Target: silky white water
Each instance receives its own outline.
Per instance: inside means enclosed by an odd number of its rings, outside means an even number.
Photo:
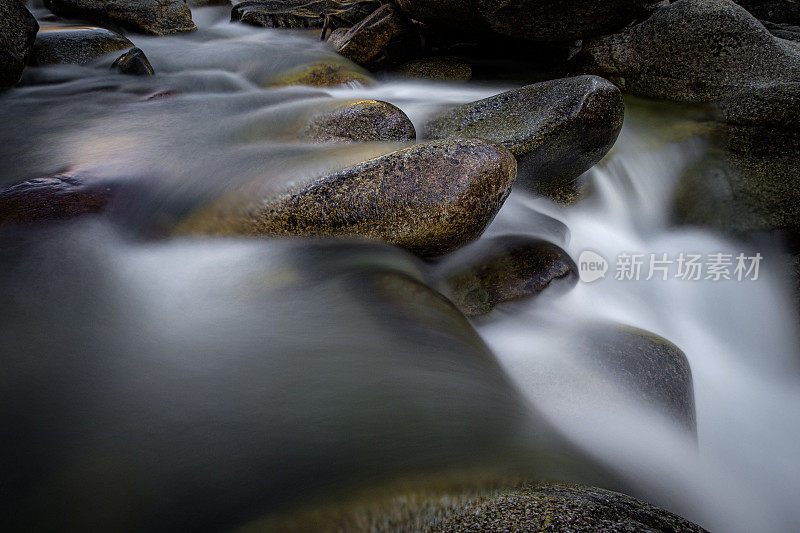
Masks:
[[[633,494],[694,520],[712,531],[800,531],[800,345],[791,285],[780,248],[770,241],[738,243],[706,230],[675,227],[671,221],[672,194],[685,167],[704,155],[708,142],[698,135],[672,133],[682,120],[680,110],[658,109],[630,100],[623,134],[607,158],[583,177],[590,196],[569,208],[515,190],[489,230],[549,236],[577,261],[582,251],[593,250],[612,264],[604,279],[579,285],[568,294],[505,305],[474,323],[524,397],[582,450],[609,467],[639,491]],[[150,80],[110,75],[103,61],[85,67],[59,66],[28,69],[28,85],[2,96],[0,106],[4,111],[0,168],[0,184],[72,168],[129,175],[159,182],[155,193],[137,200],[124,224],[136,228],[160,217],[176,217],[206,199],[261,175],[282,183],[301,180],[387,150],[391,147],[309,146],[285,138],[293,117],[331,99],[373,98],[388,101],[403,109],[418,127],[427,115],[446,106],[483,98],[513,87],[505,83],[459,83],[379,79],[375,86],[330,89],[263,88],[269,78],[290,68],[335,56],[313,37],[228,23],[226,9],[207,8],[192,11],[201,31],[191,35],[158,38],[129,36],[145,51],[158,74]],[[698,432],[696,441],[598,377],[591,365],[570,350],[568,341],[582,323],[608,320],[645,329],[665,337],[686,352],[693,373]],[[614,261],[622,253],[665,254],[673,259],[682,253],[719,253],[763,255],[758,281],[615,280]],[[148,277],[137,272],[181,265],[184,254],[159,252],[134,260],[110,244],[103,265],[120,276],[123,294],[140,294],[129,307],[133,314],[159,303],[160,282],[173,286],[173,278]],[[207,286],[226,274],[216,252],[194,257],[196,271],[208,276]],[[157,304],[168,316],[199,305],[189,293],[174,310],[170,301]],[[260,260],[233,245],[231,262],[255,268]],[[150,102],[143,98],[169,87],[177,94]],[[189,313],[172,324],[194,332]],[[235,345],[246,341],[232,335],[214,342]],[[146,320],[132,327],[134,335],[147,335]],[[544,223],[542,213],[564,224],[568,230],[564,239],[558,222]],[[238,308],[214,311],[235,321]]]

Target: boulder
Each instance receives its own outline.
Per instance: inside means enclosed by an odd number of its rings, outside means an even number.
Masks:
[[[184,0],[115,0],[111,2],[104,0],[43,0],[46,7],[59,17],[84,19],[96,24],[114,24],[131,31],[156,35],[163,35],[196,30],[196,26],[192,20],[191,11]]]
[[[468,63],[452,57],[430,57],[412,60],[406,63],[397,68],[395,72],[410,77],[426,79],[443,80],[466,81],[472,79],[472,69]]]
[[[397,0],[398,5],[413,19],[441,27],[457,29],[464,33],[480,32],[533,41],[565,41],[606,34],[620,29],[637,18],[645,15],[649,7],[660,0],[611,0],[603,2],[592,0],[574,0],[567,2],[555,3],[549,0],[519,0],[512,2],[508,0]]]
[[[374,100],[358,100],[347,102],[339,102],[321,112],[315,114],[307,123],[301,133],[301,138],[316,142],[396,142],[411,141],[416,138],[414,126],[404,112],[392,104]]]
[[[479,236],[494,217],[509,194],[516,175],[516,163],[512,154],[501,146],[481,140],[441,140],[418,145],[382,156],[318,179],[285,194],[262,199],[244,208],[242,204],[252,200],[247,192],[235,193],[189,217],[178,229],[182,232],[199,233],[231,233],[279,236],[351,236],[381,240],[407,249],[418,255],[426,257],[441,255],[461,247]]]
[[[0,89],[13,86],[18,82],[29,59],[39,26],[35,18],[27,9],[23,0],[8,0],[0,3]]]
[[[578,59],[585,71],[607,77],[627,92],[641,96],[682,101],[717,101],[734,93],[768,84],[800,82],[800,50],[792,43],[775,37],[747,11],[730,0],[679,0],[656,11],[649,19],[618,34],[602,37],[585,45]]]
[[[422,50],[423,43],[419,32],[394,5],[388,4],[383,6],[346,32],[335,32],[328,41],[341,55],[370,70],[387,69],[398,65],[413,57]]]
[[[793,26],[800,26],[800,4],[794,0],[735,0],[735,2],[743,7],[753,15],[760,20],[778,24],[785,24]]]
[[[356,65],[330,61],[322,61],[314,64],[302,66],[282,73],[269,80],[267,85],[273,87],[297,85],[305,85],[315,87],[335,87],[347,84],[371,85],[374,81]]]
[[[68,173],[34,179],[11,185],[0,189],[0,228],[4,225],[68,219],[88,214],[99,213],[106,207],[112,197],[113,189],[109,184],[90,181],[77,174]]]
[[[680,349],[667,340],[652,333],[632,327],[613,324],[596,324],[587,326],[575,339],[578,351],[591,364],[596,367],[613,382],[644,403],[653,407],[690,433],[697,433],[692,373],[686,356]]]
[[[358,23],[384,4],[385,0],[248,0],[238,4],[232,9],[231,20],[258,26],[274,28],[323,28],[327,24],[330,28],[349,27]]]
[[[547,290],[548,294],[565,292],[577,284],[578,278],[576,264],[563,249],[547,241],[523,235],[504,235],[480,240],[443,258],[436,268],[440,289],[468,318],[488,314],[497,304],[533,297]]]
[[[152,66],[143,51],[138,48],[133,48],[114,61],[112,68],[116,69],[122,74],[144,76],[154,75],[154,70]]]
[[[580,76],[538,83],[451,109],[434,116],[423,127],[423,136],[429,138],[483,138],[503,145],[517,157],[520,169],[520,183],[538,192],[544,192],[571,183],[600,160],[613,146],[621,129],[624,116],[624,107],[620,91],[612,84],[601,78],[593,76]]]
[[[133,43],[125,37],[109,30],[102,28],[72,27],[64,26],[46,26],[40,30],[35,42],[31,62],[36,65],[41,65],[61,63],[84,64],[89,62],[98,57],[122,50],[133,48]]]

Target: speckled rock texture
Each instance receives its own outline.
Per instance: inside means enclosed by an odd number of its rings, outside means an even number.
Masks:
[[[335,87],[347,84],[371,85],[374,81],[356,65],[327,61],[323,61],[311,65],[299,67],[283,73],[273,78],[268,82],[268,86],[280,86],[303,85],[315,87]]]
[[[0,88],[11,87],[18,82],[27,63],[34,43],[39,26],[35,18],[27,9],[23,0],[6,0],[0,3]]]
[[[145,76],[154,75],[154,70],[148,59],[142,50],[138,48],[133,48],[115,60],[111,67],[117,70],[122,74],[130,75]]]
[[[55,27],[45,27],[41,29],[36,39],[31,60],[32,64],[41,65],[61,63],[84,64],[89,62],[98,57],[122,50],[133,48],[133,43],[122,35],[103,28],[70,27],[57,26]]]
[[[800,25],[800,4],[795,0],[735,0],[735,2],[743,7],[760,20],[774,23],[791,25],[796,26]]]
[[[490,312],[497,304],[533,297],[547,290],[549,294],[563,293],[575,286],[578,279],[577,268],[574,262],[564,250],[552,243],[523,235],[504,235],[480,240],[444,258],[436,268],[439,288],[468,317],[482,316]]]
[[[178,232],[218,234],[222,233],[312,237],[355,236],[388,242],[425,257],[442,255],[458,248],[477,238],[492,220],[509,194],[516,175],[516,163],[512,154],[501,146],[481,140],[441,140],[418,145],[373,159],[322,178],[280,197],[264,199],[245,214],[233,214],[244,199],[235,195],[192,215],[178,228]]]
[[[370,70],[387,69],[398,65],[412,58],[422,51],[423,43],[420,33],[394,5],[386,4],[347,31],[334,33],[329,40],[329,44],[335,48],[341,55]]]
[[[26,223],[68,219],[87,214],[98,213],[105,208],[112,196],[112,188],[105,183],[89,182],[79,175],[68,173],[29,180],[0,189],[0,225]]]
[[[374,100],[359,100],[338,103],[322,112],[315,114],[308,122],[301,134],[302,138],[317,142],[371,142],[412,141],[417,137],[413,124],[404,112],[392,104]]]
[[[653,406],[689,432],[697,433],[692,373],[686,355],[672,343],[652,333],[632,327],[609,324],[597,324],[589,327],[576,341],[591,362],[596,364],[616,382],[642,401]]]
[[[432,117],[423,127],[423,136],[429,138],[457,138],[472,137],[483,138],[503,145],[517,157],[520,168],[519,183],[539,192],[544,192],[570,183],[600,160],[613,146],[621,129],[624,116],[624,106],[620,91],[608,81],[595,76],[581,76],[538,83],[455,108]]]
[[[148,34],[163,35],[196,30],[189,7],[184,0],[43,0],[47,8],[60,17],[83,19],[98,24],[114,24],[131,31]]]
[[[281,28],[322,28],[325,24],[327,19],[329,27],[333,28],[353,26],[368,16],[383,4],[385,0],[248,0],[238,4],[232,9],[231,20],[264,27]]]
[[[514,38],[536,41],[564,41],[609,33],[618,30],[647,12],[647,8],[659,0],[612,0],[601,2],[594,0],[573,0],[566,2],[555,2],[545,0],[397,0],[398,5],[412,18],[426,23],[459,30],[465,33],[484,32]]]
[[[406,63],[397,68],[395,72],[407,76],[425,79],[443,80],[466,81],[471,79],[473,74],[471,66],[467,63],[461,60],[450,57],[430,57],[412,60]]]
[[[800,49],[792,43],[775,37],[757,20],[744,9],[730,0],[680,0],[672,4],[659,8],[649,19],[618,34],[607,36],[586,44],[580,58],[585,71],[607,77],[627,92],[641,96],[682,101],[713,101],[725,98],[743,89],[755,88],[768,84],[800,82]]]

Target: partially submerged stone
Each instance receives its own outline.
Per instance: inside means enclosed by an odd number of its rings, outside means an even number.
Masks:
[[[122,74],[142,76],[154,75],[154,70],[148,59],[142,50],[138,48],[133,48],[115,60],[111,67],[116,69]]]
[[[326,19],[334,27],[348,27],[356,24],[368,16],[385,2],[381,0],[248,0],[235,5],[231,14],[231,20],[258,26],[274,28],[322,28],[326,23]]]
[[[578,76],[534,84],[451,109],[434,116],[423,127],[423,136],[430,138],[483,138],[503,145],[517,157],[520,168],[520,183],[540,192],[571,183],[605,156],[614,144],[621,130],[624,114],[624,106],[620,90],[606,80],[595,76]]]
[[[490,312],[498,304],[537,296],[545,290],[549,293],[562,293],[576,285],[578,278],[576,265],[567,253],[558,246],[547,241],[523,235],[503,235],[482,239],[442,259],[436,270],[440,290],[468,317],[482,316]]]
[[[394,5],[386,4],[345,32],[335,32],[328,41],[341,55],[370,70],[386,69],[396,66],[413,57],[422,50],[423,42],[419,32]]]
[[[516,175],[516,163],[512,154],[499,145],[475,139],[433,141],[382,156],[318,179],[285,194],[263,199],[248,207],[241,205],[252,201],[246,192],[233,194],[191,216],[178,229],[183,232],[219,234],[223,233],[311,237],[354,236],[385,241],[426,257],[441,255],[458,248],[477,238],[492,220],[509,194]]]
[[[398,67],[395,72],[404,75],[412,77],[426,79],[466,81],[472,79],[472,69],[468,63],[452,57],[430,57],[412,60]]]
[[[356,65],[329,61],[322,61],[311,65],[299,67],[283,73],[273,78],[268,82],[267,86],[280,86],[303,85],[315,87],[335,87],[347,84],[371,85],[374,81]]]
[[[196,30],[196,26],[192,20],[191,10],[183,0],[43,0],[47,8],[60,17],[83,19],[98,24],[114,24],[131,31],[157,35],[163,35]]]
[[[26,8],[23,1],[6,1],[0,2],[0,88],[14,86],[19,80],[30,56],[39,26],[33,15]]]
[[[317,142],[398,142],[415,140],[416,136],[414,126],[404,112],[392,104],[375,100],[359,100],[355,101],[337,103],[329,108],[317,113],[309,120],[301,133],[302,138]]]
[[[104,55],[123,50],[133,48],[133,43],[122,35],[103,28],[91,27],[48,26],[41,29],[36,39],[31,60],[33,64],[41,65],[61,63],[84,64]]]

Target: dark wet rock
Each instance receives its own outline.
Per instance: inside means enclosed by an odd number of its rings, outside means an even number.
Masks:
[[[590,325],[576,340],[580,351],[590,363],[597,366],[617,384],[641,400],[654,407],[691,433],[697,433],[692,373],[686,356],[679,348],[662,337],[640,329],[612,324]]]
[[[231,6],[231,0],[186,0],[187,4],[192,7],[218,6]]]
[[[488,33],[533,41],[565,41],[606,34],[620,29],[637,18],[645,15],[649,6],[658,2],[658,0],[611,0],[604,2],[593,0],[576,0],[557,3],[547,0],[520,0],[513,2],[506,0],[397,0],[398,4],[411,18],[434,25],[456,29],[466,34],[470,32]]]
[[[152,66],[143,51],[138,48],[134,48],[115,60],[111,67],[116,69],[122,74],[144,76],[154,75],[154,70]]]
[[[424,126],[423,136],[430,138],[455,138],[474,137],[487,139],[503,145],[517,157],[520,168],[520,183],[541,193],[570,183],[600,160],[611,149],[621,130],[624,114],[624,107],[620,91],[612,84],[601,78],[593,76],[580,76],[538,83],[455,108],[432,117]]]
[[[373,81],[368,75],[355,65],[330,61],[323,61],[312,65],[302,66],[283,73],[269,80],[267,86],[280,86],[303,85],[315,87],[335,87],[347,84],[371,85]]]
[[[68,173],[29,180],[0,189],[0,226],[4,225],[68,219],[88,214],[99,213],[106,207],[112,196],[113,189],[109,184],[89,181],[80,175]]]
[[[775,37],[757,20],[743,8],[729,0],[680,0],[657,10],[649,19],[618,34],[604,37],[586,44],[580,58],[586,71],[609,78],[627,92],[642,96],[683,101],[714,101],[726,98],[737,92],[769,84],[800,82],[800,50],[792,43]]]
[[[346,32],[335,32],[328,41],[341,55],[370,70],[388,69],[404,62],[420,53],[423,45],[420,33],[394,5],[389,4],[383,6]]]
[[[31,60],[32,64],[39,65],[62,63],[84,64],[104,55],[134,47],[133,43],[122,35],[103,28],[53,26],[41,28],[36,39]]]
[[[800,25],[800,4],[793,0],[733,0],[738,4],[742,6],[754,16],[760,20],[778,24],[785,24],[795,26]]]
[[[472,69],[468,63],[452,57],[431,57],[412,60],[406,63],[397,68],[396,72],[403,75],[412,77],[425,79],[466,81],[472,79]]]
[[[178,240],[134,245],[93,224],[46,232],[0,232],[0,291],[5,296],[0,312],[3,331],[11,331],[0,347],[4,366],[0,394],[8,404],[18,406],[14,436],[3,444],[5,452],[16,459],[3,467],[8,496],[1,501],[6,525],[14,532],[68,528],[75,531],[194,530],[212,524],[219,530],[235,530],[245,521],[301,503],[311,495],[334,501],[337,490],[414,472],[463,471],[510,460],[522,440],[540,456],[564,455],[565,445],[548,423],[534,417],[480,337],[453,305],[426,284],[417,262],[409,254],[384,245],[286,240]],[[547,460],[531,474],[545,476],[553,460]]]
[[[39,26],[35,18],[26,8],[24,2],[13,0],[0,3],[0,89],[13,86],[18,82],[29,59]]]
[[[482,239],[442,259],[436,269],[440,289],[468,318],[488,314],[497,304],[534,297],[546,290],[548,294],[564,292],[575,286],[578,279],[577,268],[574,262],[564,250],[550,242],[522,235],[506,235]]]
[[[416,138],[414,126],[404,112],[392,104],[374,100],[357,100],[359,101],[337,103],[332,107],[314,115],[301,133],[301,137],[316,142],[373,142],[410,141]]]
[[[767,22],[768,21],[762,21],[763,24],[768,31],[774,36],[791,41],[800,42],[800,26]]]
[[[595,487],[558,483],[523,483],[495,482],[472,488],[454,484],[453,488],[431,487],[408,488],[381,496],[373,494],[360,500],[308,516],[287,521],[276,520],[263,523],[269,531],[304,530],[348,531],[353,530],[382,532],[395,531],[456,532],[535,532],[558,533],[586,532],[631,533],[637,532],[704,533],[704,529],[671,512],[623,494]]]
[[[231,14],[231,20],[258,26],[274,28],[322,28],[328,20],[328,25],[331,29],[353,26],[368,16],[386,2],[382,0],[248,0],[235,5]]]
[[[44,0],[46,7],[60,17],[82,19],[98,24],[113,24],[134,32],[158,35],[163,35],[196,30],[196,26],[192,20],[190,7],[183,0]]]
[[[501,146],[481,140],[442,140],[418,145],[382,156],[318,179],[282,196],[264,199],[242,213],[242,203],[249,199],[236,194],[194,214],[178,230],[193,233],[231,233],[279,236],[353,236],[381,240],[407,249],[421,256],[438,256],[461,247],[479,236],[494,217],[508,196],[516,175],[516,163],[512,154]]]

